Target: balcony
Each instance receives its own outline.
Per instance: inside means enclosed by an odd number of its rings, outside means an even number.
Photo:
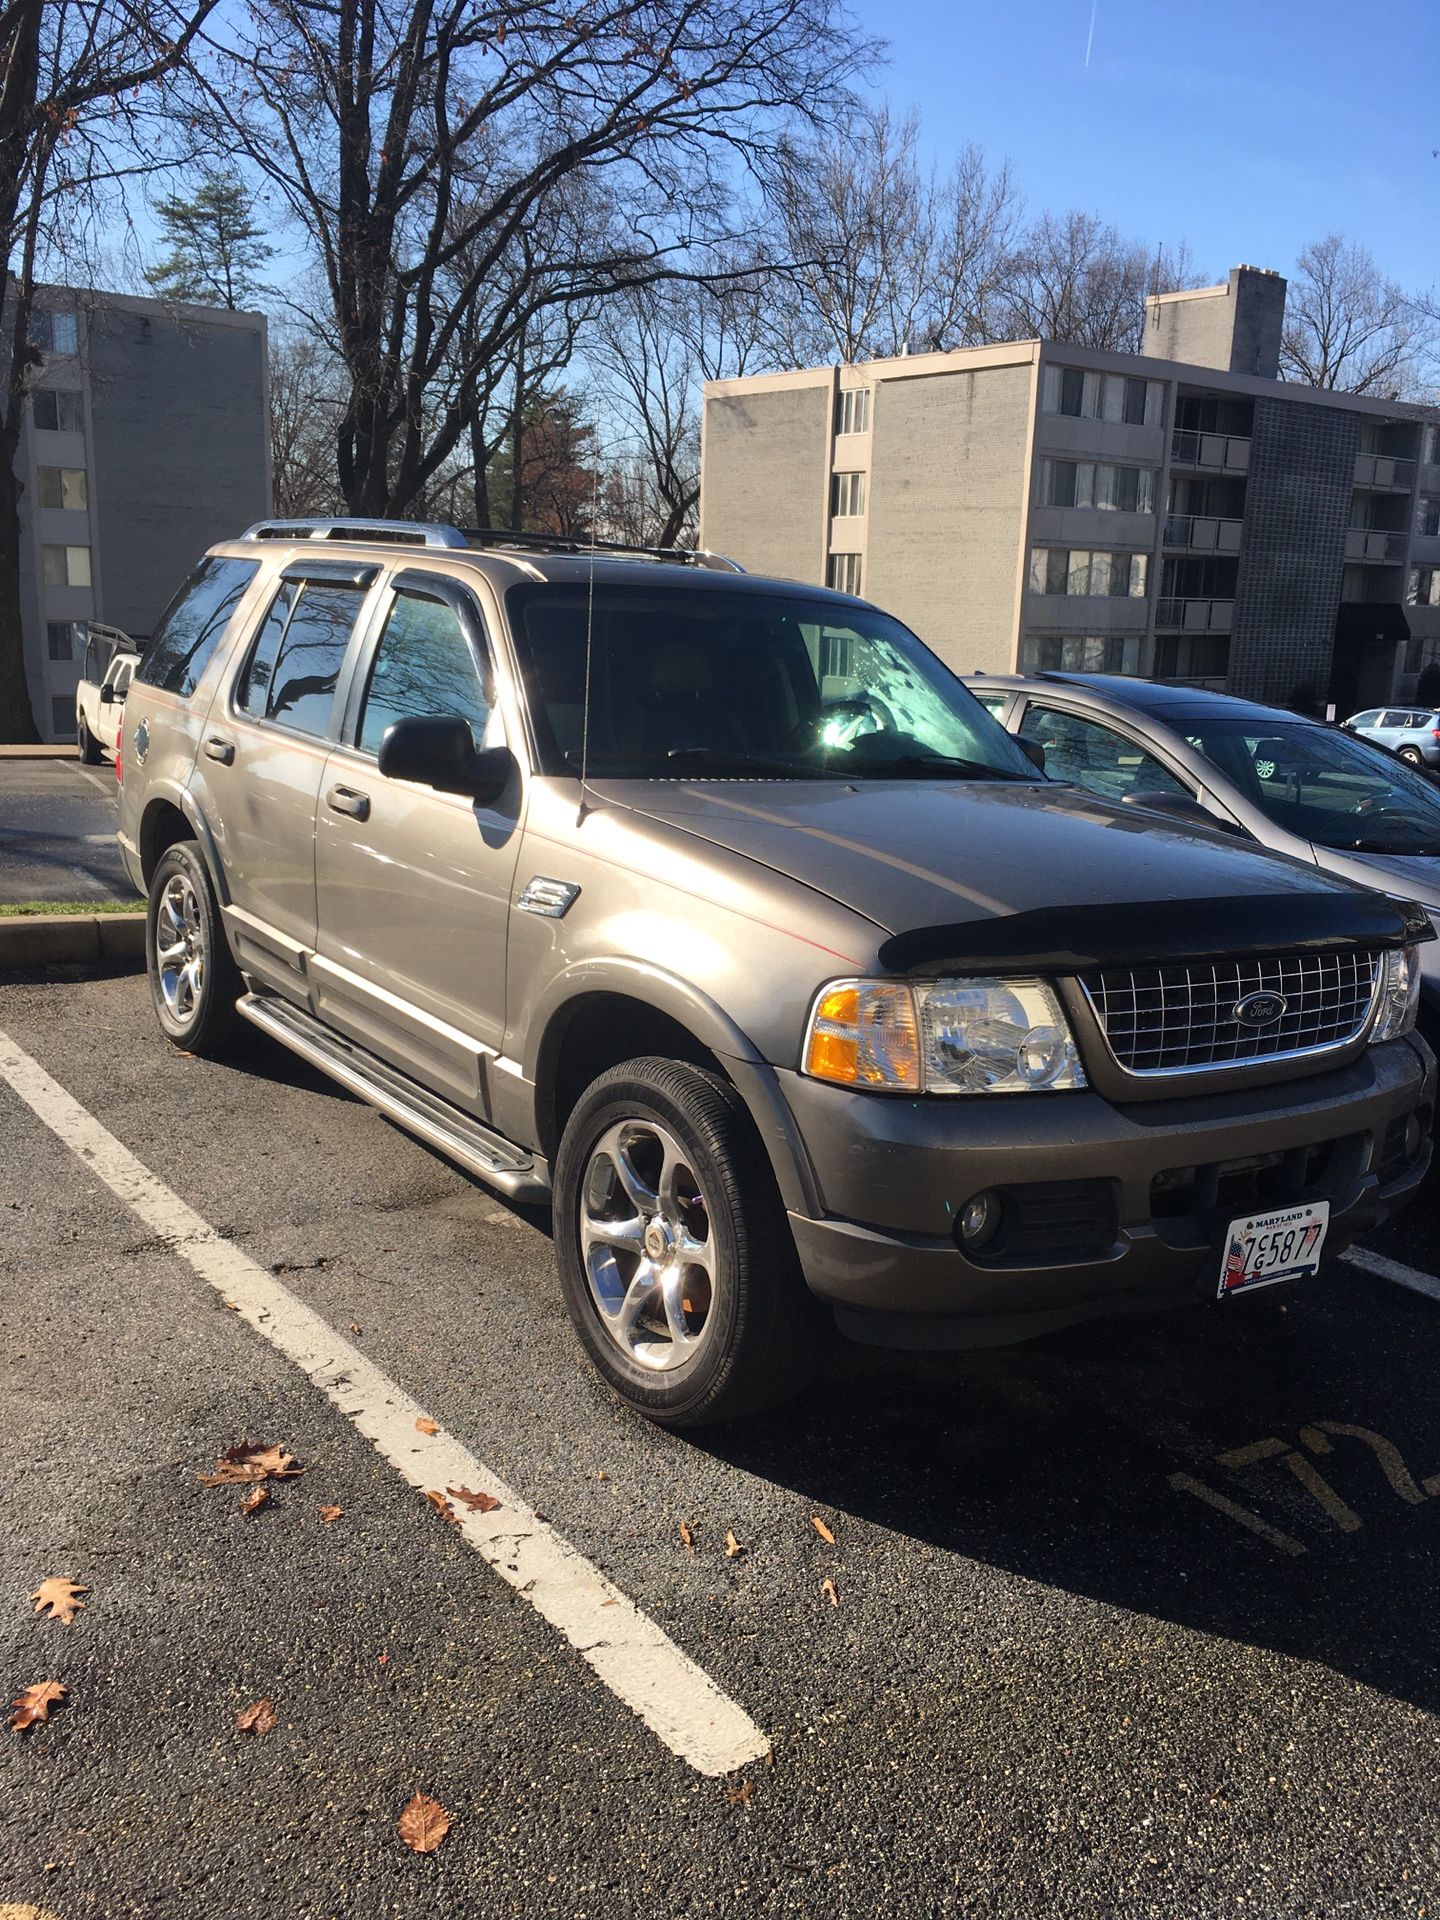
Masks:
[[[1405,531],[1382,530],[1353,527],[1347,530],[1345,542],[1345,561],[1350,562],[1364,562],[1394,564],[1404,560],[1409,536]]]
[[[1243,473],[1248,471],[1251,442],[1250,437],[1178,428],[1172,432],[1171,445],[1172,464],[1204,470]]]
[[[1240,548],[1242,523],[1241,519],[1189,514],[1168,514],[1164,522],[1164,546],[1200,553],[1237,554]]]
[[[1414,483],[1416,462],[1412,459],[1363,452],[1356,454],[1353,481],[1355,486],[1372,490],[1409,492]]]
[[[1156,629],[1195,633],[1229,633],[1232,628],[1234,599],[1178,598],[1159,598],[1156,608]]]

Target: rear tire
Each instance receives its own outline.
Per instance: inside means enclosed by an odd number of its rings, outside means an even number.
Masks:
[[[230,949],[209,874],[195,842],[181,840],[167,849],[156,865],[150,884],[146,929],[147,972],[160,1029],[177,1048],[204,1057],[221,1054],[233,1031],[242,981]]]
[[[1410,765],[1423,768],[1424,760],[1420,751],[1413,747],[1404,747],[1399,750],[1399,757]]]
[[[102,758],[101,747],[90,731],[84,718],[81,714],[77,719],[77,746],[81,763],[90,766],[100,765]]]
[[[819,1347],[820,1311],[805,1286],[771,1169],[744,1103],[728,1082],[688,1064],[651,1057],[630,1060],[599,1077],[580,1099],[565,1129],[555,1164],[555,1241],[566,1304],[579,1338],[600,1374],[628,1405],[667,1428],[699,1427],[734,1420],[775,1405],[803,1387]]]

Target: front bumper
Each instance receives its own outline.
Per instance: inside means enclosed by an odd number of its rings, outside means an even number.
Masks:
[[[1327,1252],[1338,1252],[1409,1197],[1429,1168],[1436,1087],[1435,1058],[1418,1039],[1374,1046],[1344,1068],[1286,1085],[1115,1107],[1092,1092],[938,1101],[849,1094],[789,1072],[775,1076],[808,1154],[818,1209],[789,1210],[794,1239],[807,1281],[849,1337],[904,1347],[961,1347],[1005,1343],[1091,1316],[1181,1304],[1214,1292],[1225,1225],[1243,1213],[1313,1198],[1331,1202]],[[983,1189],[1043,1194],[1060,1226],[1040,1255],[1031,1239],[992,1258],[969,1256],[958,1247],[953,1228],[964,1202]],[[1073,1245],[1064,1244],[1063,1195],[1083,1195]],[[1424,1123],[1423,1141],[1405,1145],[1405,1121],[1414,1114]]]

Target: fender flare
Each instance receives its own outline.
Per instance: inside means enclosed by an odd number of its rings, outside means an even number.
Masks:
[[[147,793],[141,819],[138,852],[143,856],[146,818],[157,804],[169,805],[182,814],[192,829],[220,905],[224,907],[232,903],[213,832],[201,808],[190,791],[166,780]]]

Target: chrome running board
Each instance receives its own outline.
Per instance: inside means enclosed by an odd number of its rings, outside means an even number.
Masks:
[[[550,1202],[549,1176],[533,1157],[484,1124],[423,1087],[287,1001],[251,993],[240,997],[236,1008],[243,1017],[342,1086],[509,1198],[530,1204]]]

